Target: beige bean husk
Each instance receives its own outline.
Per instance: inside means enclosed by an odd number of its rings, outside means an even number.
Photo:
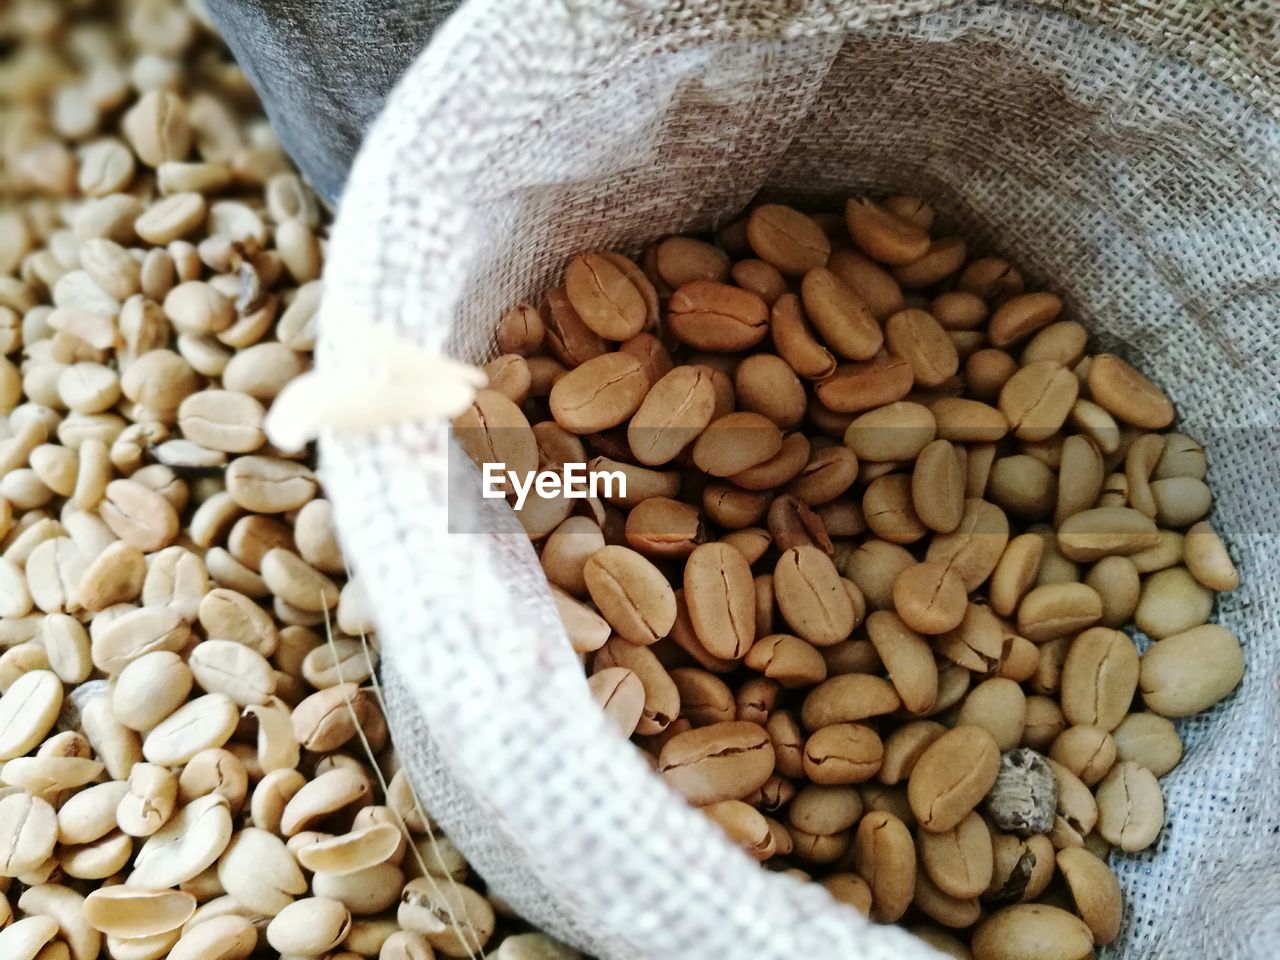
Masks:
[[[1213,15],[1171,0],[1108,3],[776,2],[737,0],[660,5],[472,0],[409,71],[355,166],[332,242],[318,366],[368,386],[348,342],[374,321],[471,363],[490,359],[493,328],[507,309],[555,283],[571,251],[633,249],[663,234],[727,223],[758,190],[801,204],[849,195],[923,191],[971,249],[1006,255],[1065,295],[1074,319],[1172,393],[1185,431],[1208,445],[1215,496],[1213,519],[1243,573],[1240,590],[1220,598],[1216,617],[1242,636],[1249,664],[1241,689],[1207,715],[1180,723],[1187,758],[1163,780],[1171,822],[1152,849],[1115,863],[1130,911],[1109,957],[1249,956],[1280,903],[1275,841],[1280,705],[1269,685],[1280,657],[1274,471],[1277,404],[1270,342],[1280,310],[1280,202],[1274,160],[1280,141],[1280,69],[1274,10],[1243,0],[1218,4]],[[425,801],[502,896],[540,924],[590,952],[617,957],[926,956],[902,931],[873,929],[793,879],[756,872],[713,828],[679,805],[615,739],[593,705],[518,523],[498,502],[443,497],[447,443],[444,424],[420,424],[327,445],[326,478],[344,543],[358,566],[383,640],[392,727]],[[459,519],[505,536],[447,536]]]

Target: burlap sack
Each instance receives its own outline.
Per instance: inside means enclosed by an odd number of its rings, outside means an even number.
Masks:
[[[188,0],[193,6],[205,6],[219,33],[258,93],[276,135],[315,190],[332,203],[336,201],[365,131],[380,111],[390,90],[430,37],[434,28],[458,6],[460,0]]]
[[[1135,958],[1274,958],[1280,950],[1279,766],[1280,586],[1276,484],[1280,382],[1280,48],[1273,0],[1200,3],[839,2],[835,0],[471,0],[443,28],[395,91],[354,167],[331,247],[319,358],[323,370],[350,373],[355,390],[376,393],[380,384],[336,337],[354,318],[394,327],[414,342],[477,362],[493,352],[491,330],[505,307],[556,282],[568,254],[599,248],[632,249],[666,232],[713,226],[736,214],[757,192],[811,205],[854,192],[919,192],[976,248],[1009,254],[1035,282],[1060,291],[1102,344],[1133,359],[1177,398],[1184,428],[1208,444],[1218,524],[1241,568],[1245,584],[1217,610],[1246,646],[1249,669],[1240,691],[1209,714],[1180,723],[1187,758],[1163,783],[1169,819],[1154,850],[1113,859],[1129,903],[1122,939],[1103,956]],[[426,803],[499,893],[537,924],[602,957],[911,960],[933,954],[900,930],[872,927],[813,887],[759,870],[664,788],[604,727],[551,607],[534,553],[505,506],[455,486],[446,508],[446,425],[421,422],[325,442],[323,466],[346,545],[366,584],[385,647],[393,735]],[[447,523],[479,518],[498,533],[450,536]]]

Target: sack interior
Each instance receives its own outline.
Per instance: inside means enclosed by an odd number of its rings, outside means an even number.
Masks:
[[[1210,714],[1178,724],[1188,749],[1183,764],[1163,782],[1169,819],[1155,850],[1113,858],[1131,910],[1125,936],[1112,953],[1129,957],[1190,956],[1197,946],[1224,957],[1246,933],[1230,921],[1229,890],[1275,890],[1275,852],[1266,845],[1277,819],[1263,807],[1277,783],[1275,738],[1280,712],[1272,684],[1277,668],[1277,524],[1273,505],[1280,388],[1280,209],[1274,175],[1275,123],[1187,65],[1173,62],[1115,34],[1029,8],[1001,4],[933,14],[840,36],[660,45],[640,41],[608,60],[532,132],[521,128],[510,143],[529,155],[501,170],[473,208],[475,255],[448,349],[473,362],[493,355],[492,330],[504,309],[559,282],[564,263],[575,253],[599,249],[638,250],[667,233],[711,229],[734,217],[757,195],[822,210],[851,194],[914,193],[935,204],[941,225],[964,236],[973,249],[1008,256],[1036,287],[1058,291],[1104,349],[1119,351],[1165,387],[1180,409],[1182,428],[1208,445],[1215,521],[1241,567],[1244,584],[1215,614],[1243,638],[1250,664],[1242,690]],[[537,577],[536,559],[526,550],[510,570],[514,578]]]

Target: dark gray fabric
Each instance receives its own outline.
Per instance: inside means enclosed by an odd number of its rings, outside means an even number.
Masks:
[[[268,115],[289,154],[317,190],[331,202],[336,201],[367,126],[379,112],[388,92],[428,41],[433,31],[459,4],[461,0],[210,0],[208,7],[216,25],[264,103]]]

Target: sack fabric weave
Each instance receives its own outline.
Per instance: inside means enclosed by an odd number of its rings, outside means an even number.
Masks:
[[[1280,548],[1275,479],[1280,445],[1280,43],[1272,0],[1202,3],[840,2],[836,0],[472,0],[447,22],[397,86],[352,169],[330,250],[317,363],[336,372],[351,364],[332,334],[355,315],[394,327],[415,342],[476,362],[494,354],[492,330],[505,308],[556,283],[570,254],[597,249],[633,250],[661,234],[724,224],[758,194],[816,207],[852,193],[912,192],[927,197],[974,249],[1009,255],[1032,281],[1058,291],[1104,347],[1128,356],[1175,397],[1184,430],[1207,443],[1216,522],[1242,570],[1242,588],[1221,601],[1216,616],[1241,636],[1249,665],[1240,691],[1206,715],[1179,722],[1187,756],[1162,782],[1169,819],[1153,850],[1112,858],[1129,906],[1122,936],[1102,957],[1229,960],[1280,955]],[[436,422],[323,440],[323,469],[345,543],[365,584],[384,646],[392,735],[425,803],[498,893],[534,922],[602,958],[914,960],[936,955],[901,930],[872,926],[813,886],[758,869],[664,787],[603,722],[555,615],[533,550],[505,505],[447,485],[448,426]],[[447,527],[480,518],[495,533],[450,535]]]

